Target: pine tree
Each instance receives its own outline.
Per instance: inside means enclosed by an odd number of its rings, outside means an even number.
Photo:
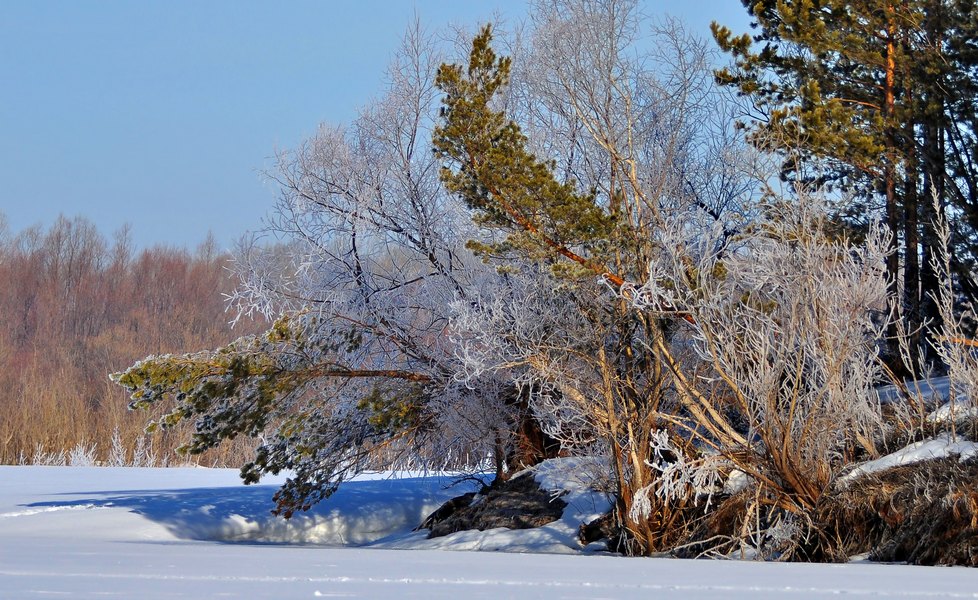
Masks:
[[[937,286],[931,268],[934,218],[932,196],[937,195],[939,210],[947,201],[945,186],[964,180],[976,181],[957,155],[972,156],[974,138],[965,115],[973,114],[974,61],[973,54],[975,11],[974,2],[949,0],[876,0],[854,3],[837,0],[808,0],[796,2],[742,0],[759,31],[756,35],[734,36],[728,28],[713,24],[715,41],[735,60],[733,66],[717,71],[717,80],[750,97],[767,118],[749,123],[755,143],[787,154],[783,175],[805,177],[798,156],[820,165],[815,184],[838,183],[857,191],[862,201],[856,212],[872,213],[882,198],[885,221],[892,237],[892,251],[887,263],[894,299],[902,289],[898,307],[906,317],[906,328],[915,334],[937,315],[929,301]],[[978,222],[967,221],[967,193],[949,199],[964,218],[963,231],[973,233]],[[966,256],[958,255],[956,263],[966,285],[973,286]],[[958,152],[950,153],[945,143],[948,136],[959,138]],[[926,340],[918,338],[918,347],[927,348]],[[897,350],[890,348],[895,363]]]
[[[590,256],[611,236],[615,220],[596,203],[596,193],[581,194],[576,191],[574,181],[559,183],[554,174],[555,163],[540,160],[527,150],[527,140],[518,125],[490,106],[492,100],[508,82],[511,65],[509,57],[497,57],[491,46],[492,28],[486,25],[474,39],[467,72],[458,64],[445,64],[439,68],[436,84],[445,94],[442,111],[443,124],[435,129],[433,142],[436,153],[443,162],[442,181],[450,192],[458,194],[475,213],[474,218],[479,225],[504,230],[508,235],[503,243],[488,245],[470,242],[470,247],[484,254],[521,250],[530,256],[541,257],[559,255],[592,272],[603,275],[618,286],[624,281]]]

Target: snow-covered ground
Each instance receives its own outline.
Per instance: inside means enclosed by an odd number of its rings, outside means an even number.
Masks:
[[[824,598],[845,595],[870,598],[978,598],[978,570],[869,564],[819,565],[625,558],[576,553],[570,534],[573,516],[536,531],[461,533],[432,543],[409,531],[427,512],[465,488],[445,489],[451,478],[369,477],[348,484],[309,515],[299,516],[287,523],[268,514],[276,482],[244,488],[231,470],[26,467],[0,467],[0,599],[121,598],[129,599],[216,598],[280,599],[330,597],[386,598],[687,598]],[[580,516],[601,508],[582,493],[568,511]],[[448,551],[434,548],[548,550],[551,554]]]
[[[841,484],[846,484],[864,475],[879,472],[899,466],[911,464],[927,460],[952,456],[957,456],[959,461],[963,462],[978,454],[978,443],[955,437],[947,433],[911,444],[895,452],[875,460],[869,461],[861,464],[839,479]]]

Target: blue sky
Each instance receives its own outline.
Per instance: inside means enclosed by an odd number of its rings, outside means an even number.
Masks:
[[[49,225],[59,214],[87,216],[106,234],[129,222],[136,244],[194,246],[211,231],[224,247],[246,231],[261,228],[261,219],[272,207],[276,190],[259,175],[276,150],[293,147],[323,122],[344,123],[382,89],[383,71],[407,24],[417,15],[429,29],[451,24],[480,24],[497,14],[510,23],[525,17],[526,3],[513,0],[378,0],[334,1],[291,0],[279,2],[248,0],[8,0],[0,5],[0,208],[14,232],[34,224]],[[739,0],[645,1],[642,8],[651,15],[667,13],[681,17],[706,37],[711,19],[746,31],[747,18]]]

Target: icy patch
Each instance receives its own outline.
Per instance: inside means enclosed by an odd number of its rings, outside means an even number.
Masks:
[[[925,404],[934,406],[949,400],[950,392],[950,381],[948,377],[940,377],[927,380],[911,381],[905,382],[905,386],[910,393],[921,398]],[[896,402],[904,402],[904,396],[901,390],[895,385],[888,385],[875,389],[881,404],[888,404]]]
[[[856,469],[838,479],[839,485],[846,485],[858,478],[868,474],[922,461],[957,455],[962,463],[978,453],[978,443],[961,439],[953,440],[948,433],[937,437],[912,444],[902,449],[878,459],[861,464]]]

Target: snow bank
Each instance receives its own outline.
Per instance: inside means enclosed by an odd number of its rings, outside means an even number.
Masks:
[[[846,485],[858,478],[868,474],[922,461],[957,455],[962,462],[978,454],[978,443],[965,440],[959,438],[955,439],[947,433],[937,437],[912,444],[895,452],[875,460],[864,463],[845,475],[839,478],[838,483],[842,485]]]
[[[368,544],[381,538],[408,533],[428,514],[450,498],[475,488],[471,482],[455,484],[456,477],[444,474],[398,473],[366,474],[342,485],[335,494],[306,513],[300,513],[288,520],[272,515],[272,496],[283,479],[271,477],[268,485],[244,486],[234,470],[212,469],[151,469],[60,467],[36,467],[31,470],[34,488],[59,488],[63,491],[53,498],[25,503],[15,509],[0,513],[0,523],[11,526],[13,519],[41,513],[87,510],[124,509],[164,528],[173,538],[218,542],[249,542],[343,546]],[[143,484],[137,489],[112,488],[111,481],[136,479]],[[7,467],[2,471],[6,477],[24,472]],[[93,488],[88,481],[100,481],[107,488]]]
[[[302,543],[306,544],[354,546],[366,545],[381,539],[409,533],[428,515],[452,497],[474,489],[473,483],[455,484],[453,476],[435,475],[429,477],[400,475],[396,477],[389,473],[364,476],[343,484],[332,496],[306,513],[298,513],[288,520],[270,515],[251,515],[226,514],[217,521],[201,507],[202,512],[195,516],[195,539],[207,539],[217,541],[248,541],[268,543]]]
[[[527,530],[496,529],[485,531],[465,531],[429,540],[426,531],[413,531],[427,516],[451,498],[476,489],[476,483],[447,474],[391,473],[364,474],[344,484],[330,497],[305,513],[298,513],[289,520],[270,514],[274,507],[271,498],[282,478],[272,478],[267,485],[243,486],[232,470],[34,467],[34,487],[68,490],[51,499],[23,503],[15,509],[0,513],[0,522],[5,526],[18,519],[42,513],[74,513],[78,511],[127,510],[167,530],[168,538],[226,543],[311,544],[326,546],[369,546],[392,549],[500,550],[542,553],[578,553],[581,548],[576,538],[579,526],[610,510],[610,502],[604,494],[594,491],[594,473],[601,473],[601,465],[587,459],[556,459],[532,469],[541,487],[561,496],[568,504],[561,519],[540,528]],[[109,482],[137,478],[144,484],[137,489],[113,489]],[[86,481],[101,481],[108,487],[94,490]],[[221,485],[200,485],[201,481],[221,481]]]

